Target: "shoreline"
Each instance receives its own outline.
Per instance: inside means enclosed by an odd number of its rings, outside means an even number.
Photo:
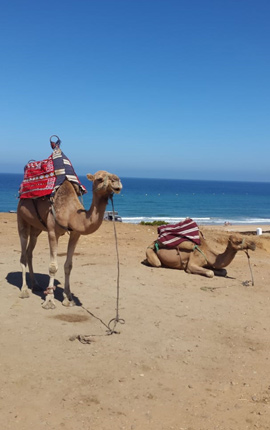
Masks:
[[[262,234],[270,234],[270,223],[260,224],[262,223],[250,224],[249,223],[243,224],[232,224],[228,225],[220,224],[204,224],[206,223],[201,224],[198,222],[199,229],[219,230],[217,231],[230,233],[231,232],[236,232],[258,236],[262,236],[259,234],[257,234],[257,229],[262,229]],[[126,222],[116,222],[117,225],[120,224],[131,227],[134,226],[134,228],[140,227],[144,227],[149,228],[156,230],[158,226],[145,224]],[[16,215],[16,211],[11,211],[7,212],[0,212],[0,222],[6,217],[11,217]],[[113,223],[112,221],[108,221],[104,220],[104,222]]]

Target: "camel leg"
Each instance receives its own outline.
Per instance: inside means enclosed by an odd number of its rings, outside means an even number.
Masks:
[[[188,264],[185,271],[188,273],[193,274],[202,275],[207,277],[212,278],[214,277],[214,273],[212,270],[193,264],[188,263]]]
[[[79,239],[80,235],[79,233],[75,232],[71,232],[68,244],[67,255],[67,257],[64,265],[65,279],[64,294],[63,292],[64,299],[62,303],[63,306],[68,306],[66,307],[74,306],[75,304],[70,289],[70,275],[72,268],[72,261],[75,249]]]
[[[146,252],[146,257],[149,264],[154,267],[161,267],[161,263],[154,249],[155,243],[154,241],[147,249]]]
[[[27,249],[27,259],[29,270],[30,281],[31,283],[32,291],[36,291],[34,290],[40,291],[41,289],[35,277],[33,269],[33,262],[32,264],[33,256],[33,251],[36,245],[38,236],[41,232],[41,230],[36,230],[38,229],[31,228],[30,235],[30,240]]]
[[[58,242],[58,238],[59,238],[54,231],[55,230],[52,230],[48,232],[49,245],[50,249],[50,255],[49,274],[50,278],[49,281],[49,285],[45,291],[45,296],[46,294],[45,300],[41,306],[45,309],[53,309],[56,307],[54,299],[54,292],[55,288],[54,284],[55,276],[57,272],[58,268],[57,256]]]
[[[205,258],[201,255],[197,253],[191,252],[189,258],[185,271],[188,273],[202,275],[211,278],[215,277],[214,276],[214,271],[204,267],[203,267],[206,263]]]
[[[189,265],[186,270],[187,273],[200,275],[205,276],[209,278],[213,278],[214,277],[214,273],[213,271],[199,266]]]
[[[26,282],[26,278],[27,256],[27,246],[30,232],[30,228],[28,226],[24,226],[18,219],[18,227],[21,245],[21,253],[20,262],[22,270],[22,285],[21,290],[19,296],[21,298],[29,298],[29,290]]]

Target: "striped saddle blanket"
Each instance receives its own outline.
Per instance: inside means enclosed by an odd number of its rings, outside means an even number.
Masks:
[[[57,189],[66,179],[78,185],[82,194],[87,192],[86,188],[82,185],[77,176],[70,161],[58,147],[47,159],[40,161],[29,161],[24,170],[24,177],[19,190],[19,198],[24,199],[31,198],[31,199],[53,194]]]
[[[174,248],[184,241],[188,240],[193,242],[197,245],[200,245],[200,241],[199,230],[198,225],[190,218],[188,218],[183,221],[176,224],[165,225],[158,227],[158,242],[162,244],[165,248]]]

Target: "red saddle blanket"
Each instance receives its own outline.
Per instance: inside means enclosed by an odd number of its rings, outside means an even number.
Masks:
[[[19,197],[24,199],[27,198],[37,198],[53,194],[56,190],[66,179],[77,184],[80,188],[82,194],[87,193],[86,188],[82,185],[77,176],[70,161],[63,153],[60,149],[56,149],[47,159],[40,161],[29,161],[24,170],[24,177],[19,190]]]
[[[171,224],[165,225],[158,227],[158,241],[163,244],[167,248],[174,248],[182,242],[188,240],[193,242],[198,245],[200,245],[200,241],[199,230],[198,225],[192,219],[188,218],[183,221],[176,224]]]

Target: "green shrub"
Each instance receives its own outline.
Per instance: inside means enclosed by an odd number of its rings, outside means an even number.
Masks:
[[[170,224],[167,222],[159,220],[154,220],[156,221],[149,222],[145,221],[141,221],[140,224],[141,225],[145,225],[158,226]]]

